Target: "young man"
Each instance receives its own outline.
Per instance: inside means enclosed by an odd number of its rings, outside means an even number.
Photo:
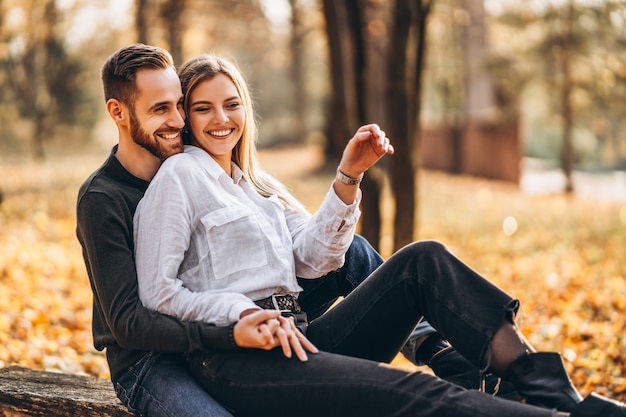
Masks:
[[[115,391],[123,403],[131,410],[147,416],[230,416],[229,412],[219,405],[197,384],[187,368],[184,358],[185,353],[209,348],[236,349],[235,342],[254,344],[267,335],[267,325],[278,312],[266,310],[249,315],[230,328],[194,322],[186,322],[145,309],[138,298],[134,253],[132,220],[137,204],[164,159],[182,151],[181,131],[184,126],[184,117],[180,103],[182,96],[181,87],[170,54],[161,48],[138,44],[125,47],[112,54],[102,68],[102,79],[107,110],[118,129],[118,143],[104,164],[87,179],[79,191],[77,206],[77,232],[93,292],[93,326],[94,345],[99,350],[105,350]],[[346,263],[340,270],[317,280],[302,280],[303,292],[300,302],[311,318],[318,316],[339,297],[350,292],[383,261],[364,239],[357,237],[346,255]],[[424,323],[419,326],[404,351],[407,356],[417,362],[430,363],[438,374],[469,388],[478,388],[478,371],[443,341],[428,324]],[[417,349],[416,341],[425,340],[422,349]]]
[[[180,133],[185,123],[179,103],[182,95],[179,81],[170,54],[159,48],[134,44],[113,54],[102,68],[102,77],[107,109],[118,128],[119,141],[104,164],[86,180],[80,190],[77,205],[77,236],[83,248],[83,254],[94,296],[93,331],[95,348],[105,350],[113,384],[118,396],[129,409],[150,416],[172,415],[183,416],[231,416],[200,388],[186,369],[182,353],[210,346],[232,349],[232,329],[179,321],[169,316],[154,314],[143,307],[137,297],[137,286],[133,249],[132,220],[136,206],[164,158],[182,151]]]

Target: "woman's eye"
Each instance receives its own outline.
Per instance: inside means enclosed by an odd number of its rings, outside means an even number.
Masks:
[[[240,107],[240,103],[236,102],[235,103],[231,103],[227,105],[227,108],[231,110],[232,110],[236,109]]]
[[[193,110],[196,112],[206,112],[210,110],[210,107],[206,106],[202,106],[204,107],[197,107]]]

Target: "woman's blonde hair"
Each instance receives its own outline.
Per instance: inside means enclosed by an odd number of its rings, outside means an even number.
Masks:
[[[204,54],[186,62],[178,71],[181,82],[183,97],[183,108],[186,114],[189,114],[190,97],[195,88],[203,82],[211,79],[220,74],[227,76],[234,84],[242,101],[245,113],[245,120],[241,137],[233,150],[232,161],[242,170],[244,178],[265,198],[275,194],[285,203],[297,210],[308,215],[308,211],[304,207],[286,188],[281,182],[260,168],[257,155],[256,142],[258,138],[258,130],[250,92],[243,76],[234,63],[214,54]],[[184,144],[191,144],[192,135],[187,122],[187,126],[183,135]]]

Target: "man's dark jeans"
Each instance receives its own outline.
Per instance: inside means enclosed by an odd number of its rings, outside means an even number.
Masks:
[[[394,255],[335,307],[310,323],[307,336],[323,352],[309,355],[309,361],[304,363],[283,357],[278,349],[269,352],[251,349],[197,353],[189,358],[190,370],[213,397],[242,416],[273,416],[278,413],[302,416],[445,416],[551,416],[552,411],[498,398],[473,390],[467,390],[427,374],[391,368],[378,362],[388,362],[396,355],[423,316],[462,354],[477,366],[481,365],[490,340],[505,320],[512,321],[518,308],[518,302],[487,281],[456,258],[441,244],[434,242],[419,242],[406,247]]]

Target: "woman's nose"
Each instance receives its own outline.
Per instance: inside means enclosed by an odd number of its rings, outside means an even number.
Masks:
[[[215,122],[220,123],[225,123],[227,120],[228,122],[228,116],[224,110],[219,108],[214,112],[214,116]]]

